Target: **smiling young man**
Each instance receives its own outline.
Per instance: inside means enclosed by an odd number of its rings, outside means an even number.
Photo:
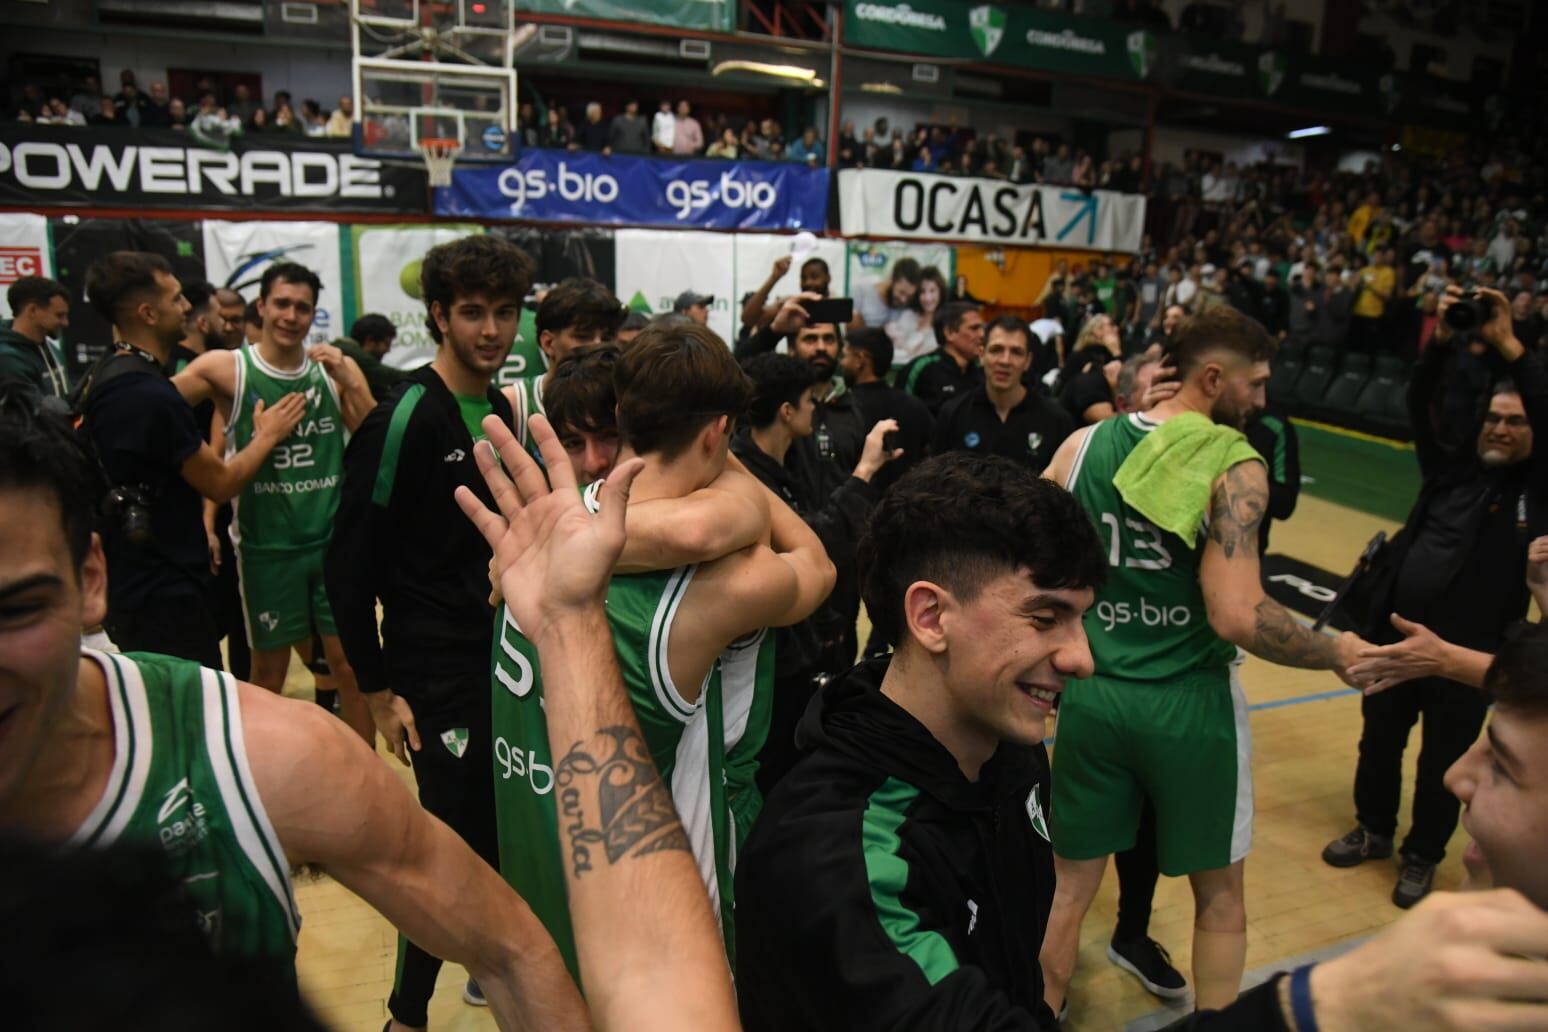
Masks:
[[[454,829],[490,866],[498,866],[492,782],[488,669],[495,611],[486,600],[489,548],[477,530],[461,516],[453,492],[464,486],[485,502],[492,501],[474,458],[475,443],[486,437],[481,421],[492,414],[509,428],[511,407],[492,382],[515,340],[522,304],[531,283],[532,263],[518,247],[493,235],[474,235],[432,248],[421,265],[421,283],[429,330],[439,347],[433,362],[409,374],[406,384],[370,413],[351,440],[344,461],[343,484],[324,573],[344,649],[377,728],[401,761],[412,764],[422,806]],[[389,1012],[397,1028],[422,1028],[442,961],[401,936]],[[482,1005],[479,987],[469,980],[463,999]],[[377,603],[383,614],[378,635]]]
[[[1009,460],[955,453],[930,459],[899,480],[877,507],[860,550],[865,600],[878,629],[896,648],[894,655],[867,662],[825,686],[802,722],[797,743],[807,752],[771,795],[741,857],[737,881],[738,989],[743,1023],[747,1029],[1051,1028],[1036,957],[1055,884],[1048,840],[1049,770],[1042,739],[1066,678],[1090,676],[1092,661],[1081,619],[1106,571],[1103,549],[1090,522],[1071,496]]]
[[[1024,385],[1024,378],[1031,365],[1030,331],[1025,323],[1012,315],[997,318],[988,328],[983,356],[985,383],[945,403],[935,421],[932,453],[959,450],[1000,455],[1026,465],[1033,473],[1041,473],[1076,424],[1063,407]]]
[[[341,716],[366,740],[372,737],[371,721],[339,641],[323,582],[323,563],[337,506],[346,435],[356,429],[375,403],[359,366],[332,345],[306,346],[322,284],[315,273],[298,263],[271,264],[262,277],[257,305],[263,326],[259,343],[235,352],[207,351],[173,378],[173,384],[192,406],[213,398],[225,432],[228,452],[245,448],[254,435],[255,400],[271,404],[291,392],[304,395],[307,411],[288,442],[276,448],[255,480],[235,499],[231,531],[252,654],[252,681],[277,693],[284,687],[291,648],[306,645],[316,627],[339,692]]]

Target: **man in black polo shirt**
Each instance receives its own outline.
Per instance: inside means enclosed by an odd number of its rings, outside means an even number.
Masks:
[[[984,383],[984,373],[978,364],[983,348],[985,323],[977,306],[966,302],[953,302],[942,307],[937,316],[937,337],[941,345],[935,351],[915,359],[899,376],[906,391],[920,399],[936,416],[947,401]]]
[[[431,249],[422,264],[421,279],[431,333],[440,345],[435,360],[410,375],[404,388],[378,405],[355,432],[346,453],[340,499],[323,575],[340,639],[377,726],[402,763],[411,760],[422,806],[449,824],[484,860],[497,867],[489,699],[489,667],[495,612],[487,601],[489,549],[479,531],[459,514],[454,489],[465,485],[487,505],[494,504],[474,459],[475,442],[483,441],[482,419],[493,413],[509,426],[512,406],[491,383],[515,340],[522,302],[531,284],[532,264],[525,254],[501,237],[471,236]],[[441,961],[403,938],[390,1004],[391,1026],[423,1028]],[[485,1003],[471,980],[463,991],[467,1003]],[[379,638],[376,611],[379,599],[384,614]]]
[[[1065,438],[1075,429],[1075,422],[1061,406],[1024,386],[1023,378],[1031,363],[1030,332],[1024,321],[1012,316],[1002,316],[989,326],[983,360],[985,382],[946,403],[937,415],[932,444],[932,454],[961,450],[1000,455],[1015,460],[1040,474]]]
[[[849,385],[849,393],[867,428],[889,418],[899,426],[886,442],[889,449],[902,452],[878,471],[872,482],[879,495],[928,454],[932,427],[931,413],[918,399],[887,383],[883,376],[891,367],[894,348],[891,340],[882,329],[868,327],[851,331],[842,351],[840,367],[845,380]]]

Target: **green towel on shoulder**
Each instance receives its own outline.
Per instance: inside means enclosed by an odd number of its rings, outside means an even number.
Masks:
[[[1152,523],[1180,537],[1190,549],[1196,547],[1197,533],[1208,511],[1214,483],[1226,470],[1246,460],[1264,461],[1240,431],[1217,424],[1202,414],[1190,412],[1170,418],[1150,433],[1129,453],[1112,481],[1124,501]]]

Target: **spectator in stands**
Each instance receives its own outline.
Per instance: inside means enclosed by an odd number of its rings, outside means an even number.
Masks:
[[[540,146],[544,148],[557,149],[575,149],[576,145],[573,130],[565,121],[558,106],[553,104],[547,109],[544,125],[540,134]]]
[[[1180,305],[1173,304],[1164,308],[1158,328],[1147,337],[1144,343],[1147,351],[1159,349],[1156,353],[1160,355],[1169,352],[1172,346],[1172,341],[1177,329],[1188,315]]]
[[[932,172],[937,170],[932,151],[927,147],[920,147],[917,152],[915,158],[910,166],[911,170],[917,172]]]
[[[697,155],[705,149],[705,142],[700,122],[692,116],[690,103],[686,100],[680,100],[677,105],[673,130],[674,134],[672,148],[672,153],[681,156]]]
[[[59,97],[52,97],[47,101],[43,111],[34,121],[38,124],[46,124],[70,126],[82,126],[86,124],[82,118]]]
[[[1338,269],[1329,267],[1324,274],[1324,286],[1321,306],[1314,316],[1313,344],[1341,348],[1349,341],[1354,301],[1354,295],[1343,275]]]
[[[1286,314],[1287,324],[1287,340],[1293,344],[1304,346],[1313,339],[1318,316],[1325,301],[1327,291],[1321,280],[1319,266],[1313,261],[1303,262],[1300,274],[1290,288]]]
[[[1044,181],[1052,184],[1067,185],[1072,182],[1075,166],[1068,144],[1060,143],[1055,154],[1044,161],[1042,172]]]
[[[190,125],[191,134],[213,146],[222,147],[227,146],[230,140],[242,132],[241,122],[223,109],[217,108],[214,95],[207,92],[201,96],[198,112]]]
[[[728,127],[723,132],[720,139],[710,145],[706,152],[706,156],[711,158],[736,159],[740,151],[740,144],[736,132]]]
[[[126,124],[118,111],[113,98],[105,95],[97,99],[97,112],[87,117],[87,124],[94,126],[120,126]]]
[[[120,75],[121,88],[113,101],[121,123],[136,128],[140,126],[146,99],[139,91],[134,72],[126,68]]]
[[[670,100],[664,99],[660,101],[658,112],[653,116],[652,129],[652,141],[658,153],[667,154],[672,153],[676,137],[676,119]]]
[[[233,88],[231,101],[225,106],[228,114],[240,121],[246,122],[260,105],[257,101],[252,98],[249,88],[245,83],[237,83]],[[290,98],[288,92],[283,98],[288,102]],[[278,100],[280,95],[276,94],[276,108],[278,108]]]
[[[170,126],[171,120],[167,88],[164,82],[157,80],[150,83],[149,94],[141,109],[141,126],[148,128],[165,128]]]
[[[816,128],[808,126],[804,131],[801,137],[792,143],[787,153],[789,160],[802,162],[815,167],[824,163],[826,155],[823,143],[819,140]]]
[[[260,106],[252,114],[243,127],[244,133],[261,134],[269,132],[273,130],[268,111]]]
[[[1371,353],[1387,350],[1383,320],[1387,312],[1387,306],[1395,291],[1395,272],[1392,267],[1393,251],[1383,246],[1374,252],[1371,263],[1359,272],[1359,285],[1353,309],[1351,347],[1362,352]]]
[[[624,112],[614,116],[610,123],[608,133],[608,145],[614,153],[644,155],[650,153],[651,134],[649,126],[641,114],[638,100],[632,98],[625,102]]]
[[[70,107],[88,121],[100,112],[100,103],[103,93],[99,77],[90,74],[85,79],[81,88],[73,92],[69,100]]]
[[[609,127],[603,120],[602,106],[598,101],[588,102],[585,108],[585,119],[578,132],[578,139],[581,149],[594,152],[609,153]]]
[[[318,102],[314,99],[303,99],[302,107],[303,131],[306,136],[316,138],[325,136],[327,131],[327,119]]]
[[[303,135],[305,131],[304,123],[296,114],[290,101],[286,99],[278,102],[274,113],[269,122],[270,131],[286,133],[294,135]]]
[[[347,138],[353,135],[353,98],[348,95],[342,95],[338,101],[338,107],[331,115],[326,122],[324,135],[336,138]]]
[[[1116,325],[1106,314],[1098,314],[1089,320],[1080,332],[1066,366],[1066,373],[1060,385],[1059,398],[1078,425],[1097,423],[1112,416],[1117,410],[1116,382],[1122,367],[1120,357],[1121,345]]]

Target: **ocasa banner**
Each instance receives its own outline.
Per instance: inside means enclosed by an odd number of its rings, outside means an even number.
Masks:
[[[823,230],[827,214],[828,172],[796,163],[661,159],[550,150],[525,150],[514,166],[456,169],[451,187],[435,190],[435,214],[443,216],[526,221],[721,229]]]
[[[426,173],[419,169],[391,166],[354,154],[346,141],[272,135],[238,138],[227,151],[205,147],[187,133],[172,130],[47,126],[15,123],[0,125],[0,203],[11,205],[116,208],[424,213]]]
[[[853,46],[1059,72],[1069,74],[1134,80],[1147,78],[1155,50],[1154,39],[1147,31],[1095,18],[1073,17],[1035,9],[1029,4],[1004,5],[974,3],[970,0],[845,0],[844,41]]]
[[[839,172],[840,224],[843,235],[918,238],[1137,253],[1143,238],[1145,203],[1144,196],[1046,185],[1021,185],[995,180],[876,170],[846,170]]]
[[[202,222],[206,279],[215,285],[232,288],[249,301],[257,299],[263,274],[273,263],[296,262],[315,272],[322,282],[307,343],[325,343],[348,333],[344,315],[346,297],[340,259],[339,225],[329,222],[248,221],[238,222],[208,220]]]

